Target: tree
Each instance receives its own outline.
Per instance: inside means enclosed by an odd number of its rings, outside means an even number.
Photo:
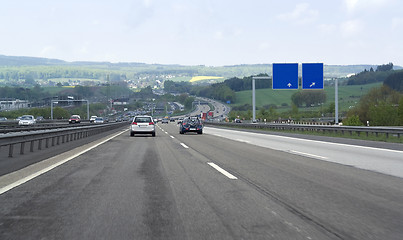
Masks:
[[[403,92],[403,71],[396,71],[387,77],[384,82],[384,85],[386,85],[392,89],[396,91],[398,91]]]
[[[323,103],[326,101],[326,94],[324,90],[316,91],[309,90],[305,91],[299,91],[295,93],[291,96],[292,103],[299,107],[305,104],[306,107],[310,107],[311,105],[315,105]]]
[[[394,125],[398,124],[399,120],[396,120],[398,117],[397,113],[398,111],[397,107],[401,98],[401,94],[391,89],[385,85],[378,88],[374,88],[361,98],[357,106],[349,111],[347,114],[348,118],[354,115],[358,115],[360,120],[365,124],[367,121],[371,121],[371,125]]]
[[[192,107],[192,103],[194,102],[195,98],[193,97],[187,97],[184,103],[185,109],[191,109]]]
[[[36,82],[32,74],[29,74],[25,76],[25,84],[30,85],[35,85],[36,83]]]
[[[399,126],[403,126],[403,95],[400,99],[398,109],[398,110]]]
[[[53,115],[54,119],[65,119],[69,118],[70,115],[68,111],[60,107],[55,107],[53,110]]]
[[[325,108],[325,112],[328,113],[333,113],[331,114],[335,113],[335,103],[334,102],[330,103],[330,104],[326,110]]]
[[[382,65],[377,66],[376,72],[377,71],[388,71],[393,70],[393,63],[390,62],[390,63]]]
[[[396,110],[396,107],[392,106],[390,103],[384,102],[380,102],[379,104],[374,106],[370,106],[368,115],[369,115],[371,125],[378,126],[395,126],[399,124],[398,113]]]
[[[189,95],[185,93],[182,94],[177,97],[178,101],[179,102],[183,104],[185,104],[186,99],[190,96]]]
[[[74,93],[78,96],[80,97],[78,98],[85,98],[92,97],[94,94],[91,87],[87,86],[81,86],[79,85],[74,88]]]
[[[293,102],[292,104],[291,108],[292,106],[291,114],[295,116],[296,115],[298,115],[299,110],[297,104],[296,106]]]
[[[265,108],[261,108],[258,113],[257,116],[258,119],[267,119],[267,113]]]
[[[141,89],[139,93],[137,93],[141,96],[139,97],[146,98],[152,98],[154,96],[151,86],[147,86],[146,88]]]
[[[377,67],[376,71],[373,71],[373,67],[369,70],[371,71],[365,70],[359,73],[349,77],[348,82],[347,80],[347,85],[359,85],[385,81],[386,78],[394,72],[393,69],[393,65],[394,64],[390,63],[389,64],[381,65]]]
[[[362,126],[363,124],[360,120],[358,115],[354,115],[347,118],[348,119],[343,120],[343,125],[352,126]]]

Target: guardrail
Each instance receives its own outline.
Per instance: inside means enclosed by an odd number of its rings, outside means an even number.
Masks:
[[[266,129],[277,130],[300,131],[304,132],[304,131],[329,132],[347,134],[353,135],[354,132],[358,135],[364,133],[367,137],[371,133],[376,135],[377,138],[379,134],[385,134],[386,138],[389,138],[389,135],[393,135],[399,138],[403,133],[403,127],[367,127],[351,126],[329,125],[313,125],[291,124],[261,123],[223,123],[209,122],[205,122],[205,125],[209,125],[229,127],[236,127],[252,129]]]
[[[3,147],[8,147],[8,157],[13,157],[14,153],[15,155],[14,148],[16,146],[20,146],[19,151],[21,155],[26,153],[26,144],[29,144],[29,152],[33,152],[35,148],[38,150],[61,144],[91,136],[97,134],[128,125],[128,122],[121,122],[119,123],[114,123],[84,126],[48,130],[27,132],[21,132],[17,133],[0,135],[0,152]]]
[[[32,131],[45,130],[54,129],[67,128],[71,128],[73,125],[63,122],[64,123],[59,122],[59,123],[55,121],[56,122],[41,123],[37,123],[32,125],[26,126],[20,126],[17,124],[10,124],[8,125],[4,124],[0,124],[0,134],[4,133],[8,133],[26,131]],[[80,123],[79,127],[80,126],[86,126],[92,124],[87,121],[86,123]]]

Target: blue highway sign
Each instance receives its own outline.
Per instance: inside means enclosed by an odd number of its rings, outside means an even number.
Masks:
[[[273,63],[273,89],[298,89],[298,63]]]
[[[324,87],[323,63],[302,63],[302,89],[323,89]]]

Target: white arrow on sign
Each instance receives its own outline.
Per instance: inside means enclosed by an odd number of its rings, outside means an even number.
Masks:
[[[315,82],[311,82],[313,83],[309,86],[311,87],[315,86]]]
[[[288,83],[287,86],[290,87],[293,85],[290,83]]]

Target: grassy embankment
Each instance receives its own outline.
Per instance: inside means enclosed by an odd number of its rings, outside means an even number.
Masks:
[[[274,104],[274,105],[278,106],[278,112],[289,111],[291,108],[291,97],[297,90],[284,90],[262,89],[258,89],[256,92],[256,105],[258,109],[266,105]],[[349,108],[356,106],[360,98],[368,92],[372,88],[381,86],[383,83],[372,83],[374,84],[360,85],[339,86],[338,90],[339,100],[339,112],[348,111]],[[330,104],[335,102],[335,90],[334,86],[330,86],[324,88],[327,97],[326,101],[323,106],[308,107],[303,107],[299,108],[299,111],[318,111],[321,107],[325,108],[329,106]],[[252,90],[236,92],[236,101],[233,105],[232,103],[231,106],[241,106],[245,104],[249,104],[252,105]]]

